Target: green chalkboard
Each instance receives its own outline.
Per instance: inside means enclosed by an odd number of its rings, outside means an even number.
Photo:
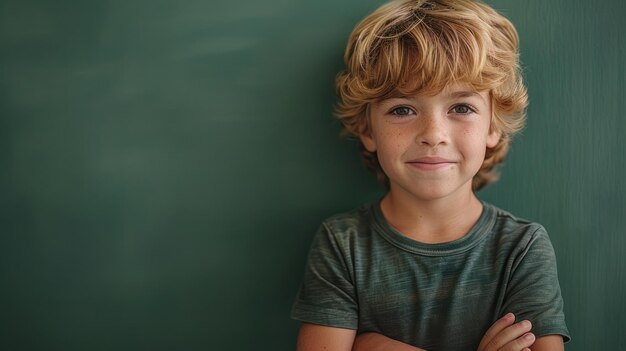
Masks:
[[[339,125],[332,117],[335,75],[341,68],[345,41],[356,22],[383,2],[371,0],[270,1],[128,0],[61,1],[3,0],[0,11],[0,350],[293,350],[298,325],[287,317],[299,283],[310,238],[323,218],[380,196],[383,191],[360,164],[354,144],[338,138]],[[626,184],[624,96],[626,37],[622,22],[626,9],[624,1],[536,1],[492,0],[491,4],[506,14],[518,27],[530,100],[528,128],[515,142],[500,182],[480,193],[483,198],[519,215],[545,224],[557,253],[567,319],[573,339],[567,350],[615,350],[625,348],[626,304],[622,296],[626,286]]]

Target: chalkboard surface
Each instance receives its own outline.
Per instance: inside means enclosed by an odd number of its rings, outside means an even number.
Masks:
[[[119,0],[69,1],[3,0],[0,5],[0,350],[293,350],[298,325],[287,317],[299,283],[310,238],[323,218],[381,196],[382,190],[361,166],[353,143],[338,139],[339,125],[332,117],[334,75],[342,68],[342,54],[347,36],[356,22],[383,2],[374,0],[308,1],[266,0],[205,1]],[[522,58],[530,94],[529,120],[527,130],[515,141],[500,182],[479,194],[484,200],[546,225],[556,250],[568,324],[573,338],[567,350],[616,350],[625,348],[626,233],[625,90],[626,37],[622,21],[626,13],[624,1],[540,0],[494,0],[489,2],[510,17],[518,28],[522,43]]]

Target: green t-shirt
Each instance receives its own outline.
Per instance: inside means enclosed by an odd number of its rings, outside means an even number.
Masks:
[[[541,225],[517,218],[509,213],[483,202],[484,208],[478,221],[466,236],[454,241],[440,244],[426,244],[415,241],[401,234],[388,224],[381,212],[379,202],[373,202],[349,212],[331,217],[322,224],[312,243],[302,284],[292,308],[292,318],[303,322],[343,328],[356,329],[358,333],[373,332],[431,351],[442,350],[475,350],[487,329],[499,318],[508,312],[513,312],[518,320],[527,319],[533,323],[532,332],[538,337],[550,334],[561,334],[566,342],[570,339],[565,322],[554,251],[545,229]]]

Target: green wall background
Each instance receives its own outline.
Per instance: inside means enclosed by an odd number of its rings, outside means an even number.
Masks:
[[[298,286],[309,241],[322,218],[351,208],[382,194],[372,177],[362,169],[353,144],[337,138],[338,124],[332,118],[334,74],[342,68],[342,52],[348,34],[358,20],[382,3],[378,0],[304,1],[272,0],[198,1],[131,0],[57,1],[5,0],[0,3],[0,350],[293,350],[298,325],[287,317]],[[624,119],[626,40],[622,19],[626,14],[624,1],[540,0],[492,0],[518,27],[522,42],[522,56],[531,99],[528,128],[515,142],[500,182],[480,194],[483,198],[524,217],[543,223],[551,235],[557,254],[567,318],[573,338],[567,350],[625,350],[626,228]]]

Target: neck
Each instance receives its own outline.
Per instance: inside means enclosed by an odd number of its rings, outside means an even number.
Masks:
[[[391,191],[382,199],[381,208],[384,216],[390,225],[406,236],[414,240],[425,243],[444,243],[459,239],[467,234],[479,219],[483,209],[482,204],[472,191],[462,192],[457,196],[438,199],[421,200],[400,192]]]

